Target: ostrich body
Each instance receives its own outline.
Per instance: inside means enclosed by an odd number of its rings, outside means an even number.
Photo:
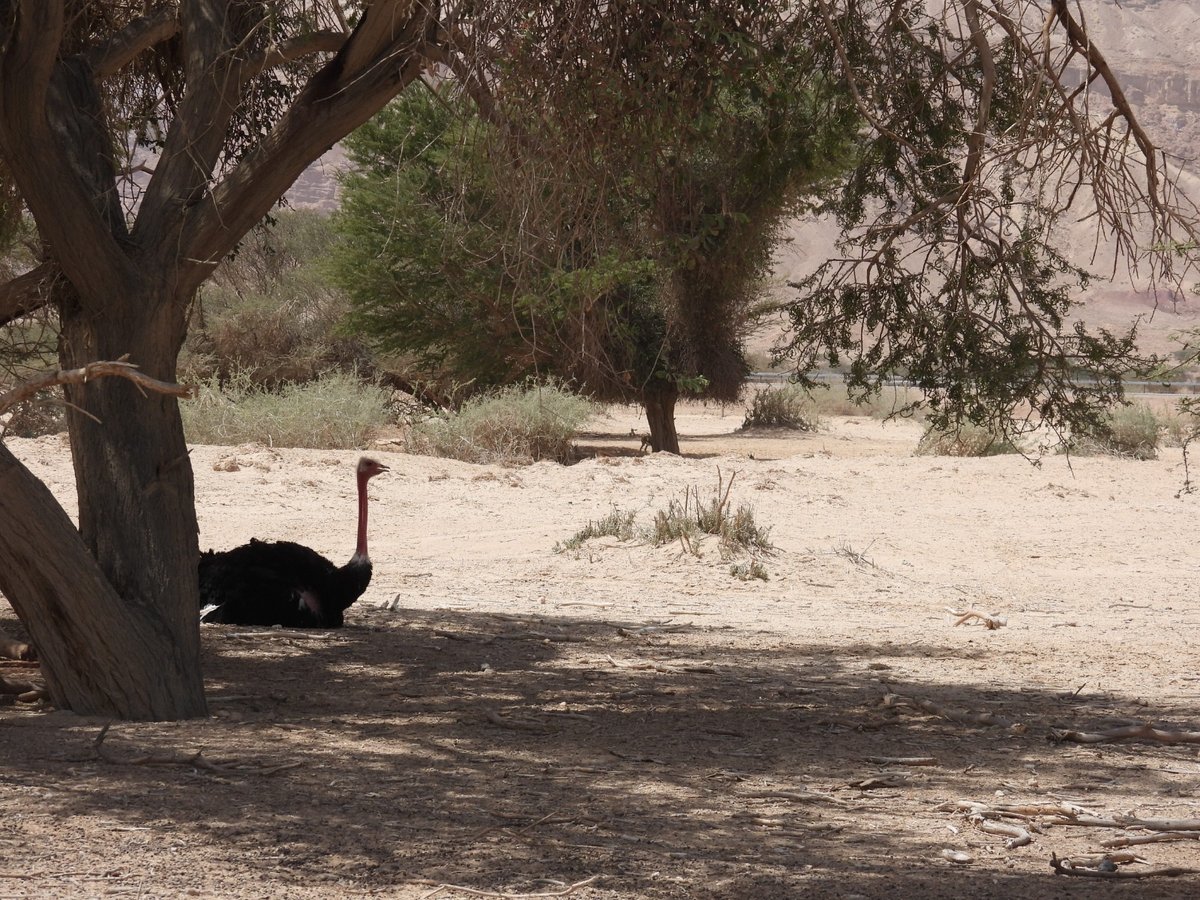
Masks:
[[[358,515],[357,547],[348,564],[339,567],[308,547],[289,541],[270,542],[256,540],[224,552],[203,552],[198,566],[202,622],[304,628],[335,628],[343,625],[344,611],[362,595],[371,580],[372,565],[367,552],[368,480],[389,467],[363,456],[357,465]]]

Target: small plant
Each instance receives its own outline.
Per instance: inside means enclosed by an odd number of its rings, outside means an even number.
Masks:
[[[767,571],[760,561],[756,559],[735,563],[730,568],[730,574],[740,580],[747,581],[754,579],[765,581],[769,580]]]
[[[781,388],[767,388],[755,394],[745,417],[742,428],[761,427],[783,427],[803,431],[817,431],[821,423],[811,400],[806,391],[794,384]]]
[[[867,556],[865,551],[857,551],[847,543],[844,542],[834,550],[834,554],[847,560],[857,567],[867,569],[877,569],[878,567],[874,560]]]
[[[239,372],[223,383],[215,376],[202,383],[196,399],[180,404],[188,442],[225,445],[258,441],[270,446],[327,449],[364,448],[372,431],[387,423],[388,395],[382,388],[343,372],[328,373],[317,380],[301,384],[287,383],[275,392],[254,384],[248,372]]]
[[[683,501],[671,500],[666,510],[657,511],[647,537],[654,547],[678,541],[692,554],[699,556],[698,541],[704,535],[718,536],[721,555],[726,558],[745,552],[770,554],[775,549],[769,540],[769,528],[762,528],[755,523],[752,507],[741,505],[733,512],[729,512],[729,496],[736,473],[725,484],[718,468],[717,494],[707,502],[701,501],[698,489],[694,488],[685,491]]]
[[[549,459],[564,463],[570,461],[574,440],[582,424],[596,412],[596,405],[590,400],[568,390],[560,383],[526,383],[470,398],[458,410],[412,424],[409,436],[409,450],[479,463],[520,463]]]
[[[983,457],[1021,452],[1018,446],[1001,434],[989,428],[964,422],[957,429],[939,430],[931,427],[926,430],[917,445],[914,455],[930,455],[964,457]]]
[[[615,537],[620,541],[631,540],[634,536],[634,526],[635,512],[623,512],[615,506],[608,515],[596,521],[590,521],[571,538],[555,544],[554,552],[559,553],[580,549],[586,541],[597,537],[610,536]]]

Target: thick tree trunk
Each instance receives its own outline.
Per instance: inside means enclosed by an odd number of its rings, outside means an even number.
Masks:
[[[6,451],[0,454],[0,559],[20,561],[0,575],[0,586],[32,633],[54,701],[82,713],[104,713],[132,719],[175,719],[206,714],[199,660],[198,593],[196,570],[198,555],[193,479],[176,399],[158,394],[145,396],[125,380],[107,379],[66,388],[72,408],[68,416],[80,509],[78,532],[46,489]],[[58,304],[62,315],[61,362],[66,369],[127,354],[147,375],[173,382],[176,358],[184,331],[180,303],[127,297],[114,315],[98,318],[80,313],[69,295]]]
[[[674,412],[678,394],[678,387],[672,383],[666,381],[645,388],[642,393],[642,401],[645,409],[650,430],[651,447],[653,452],[665,451],[680,454],[679,441],[674,419]]]

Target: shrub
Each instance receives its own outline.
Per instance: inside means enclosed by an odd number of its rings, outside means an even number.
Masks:
[[[753,559],[733,564],[730,568],[730,574],[739,579],[745,581],[756,579],[768,581],[768,574],[765,568],[759,560]]]
[[[589,539],[605,536],[612,536],[621,541],[631,540],[635,534],[633,525],[636,513],[630,512],[623,512],[618,508],[614,507],[607,516],[596,521],[590,521],[572,537],[555,545],[554,552],[559,553],[578,549]]]
[[[388,393],[383,389],[347,373],[333,372],[305,384],[288,383],[275,392],[254,384],[249,373],[239,371],[223,384],[214,376],[201,384],[198,398],[181,404],[186,436],[190,442],[214,444],[237,444],[256,441],[275,446],[327,449],[364,448],[372,431],[388,422]]]
[[[881,420],[896,415],[911,416],[918,419],[922,418],[922,411],[913,406],[922,399],[921,391],[908,386],[882,387],[880,393],[861,398],[851,398],[847,387],[843,382],[820,386],[809,398],[815,413],[820,416],[866,416]]]
[[[816,431],[820,424],[820,420],[806,391],[794,384],[780,388],[769,387],[758,392],[753,397],[742,427],[784,427],[804,431]]]
[[[734,478],[724,485],[719,470],[717,494],[706,502],[701,501],[698,489],[694,488],[686,491],[682,502],[672,499],[665,510],[659,510],[647,535],[648,540],[656,547],[679,540],[692,554],[699,555],[697,543],[703,535],[718,536],[721,555],[727,558],[743,552],[770,554],[775,549],[769,540],[769,529],[758,526],[755,522],[752,508],[741,504],[735,512],[729,513],[729,496]]]
[[[1080,455],[1106,454],[1141,460],[1149,460],[1157,457],[1161,439],[1168,426],[1151,407],[1143,403],[1135,403],[1116,408],[1108,414],[1103,431],[1079,437],[1072,442],[1071,450]]]
[[[1015,453],[1021,452],[1018,446],[1004,436],[989,428],[969,423],[964,423],[956,429],[942,431],[929,427],[919,441],[915,451],[915,455],[931,455],[965,457],[981,457]]]
[[[458,410],[417,422],[410,429],[408,441],[410,451],[483,463],[518,463],[550,459],[565,463],[570,461],[573,442],[582,424],[597,411],[593,401],[567,390],[561,383],[543,384],[524,383],[469,398]]]

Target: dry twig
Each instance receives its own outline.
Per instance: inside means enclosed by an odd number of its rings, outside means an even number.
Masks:
[[[1127,879],[1157,877],[1176,877],[1188,874],[1195,874],[1200,870],[1178,867],[1166,867],[1136,870],[1118,869],[1114,864],[1112,868],[1091,868],[1078,865],[1070,859],[1060,859],[1053,852],[1049,863],[1056,874],[1072,876],[1112,879]]]
[[[975,713],[947,708],[941,706],[929,700],[911,697],[894,693],[889,686],[885,684],[886,693],[881,704],[886,707],[907,707],[919,709],[955,723],[987,726],[1000,725],[1018,733],[1023,733],[1027,727],[1004,717],[991,713]]]
[[[978,612],[974,610],[957,610],[947,607],[946,612],[955,617],[954,626],[959,626],[977,619],[987,630],[995,630],[1007,625],[1007,618],[996,614],[987,614]]]
[[[595,881],[600,875],[594,875],[555,891],[532,893],[517,893],[481,890],[474,888],[446,883],[437,885],[433,890],[423,895],[421,900],[429,900],[446,891],[452,891],[481,897],[500,898],[507,900],[526,900],[526,898],[549,898],[565,896],[570,893]]]

